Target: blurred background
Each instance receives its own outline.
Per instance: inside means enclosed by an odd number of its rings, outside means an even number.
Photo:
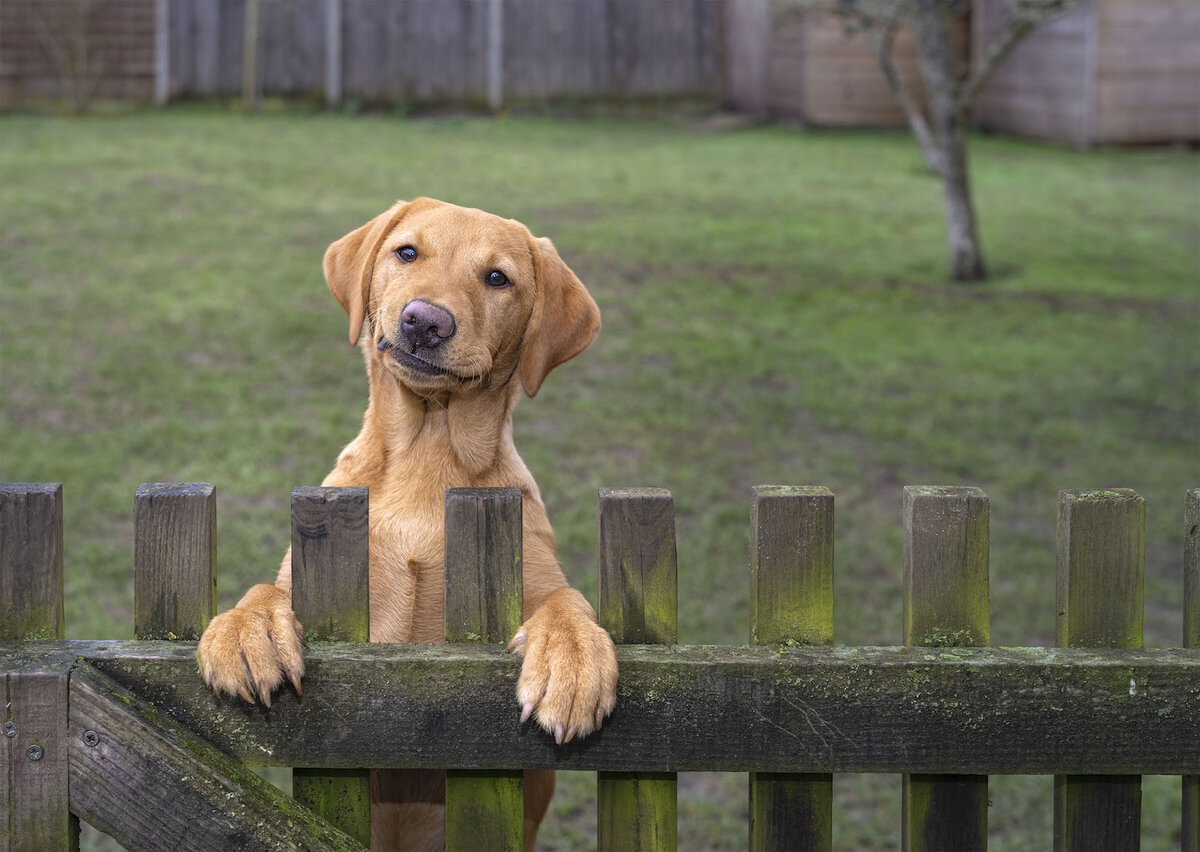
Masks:
[[[747,536],[751,485],[824,484],[836,494],[836,641],[896,645],[900,637],[903,484],[979,485],[991,496],[991,634],[996,645],[1054,645],[1055,508],[1059,489],[1132,487],[1147,499],[1145,646],[1180,645],[1184,491],[1200,482],[1200,3],[1177,0],[1022,1],[1023,29],[1006,0],[939,0],[940,31],[899,4],[746,0],[0,0],[0,480],[64,483],[67,632],[73,638],[132,637],[133,492],[142,481],[208,481],[217,484],[220,608],[274,574],[288,541],[290,488],[319,482],[360,425],[366,390],[360,355],[345,345],[345,317],[321,279],[324,247],[400,198],[428,195],[519,219],[551,239],[600,303],[605,325],[598,341],[517,408],[516,442],[544,493],[568,577],[596,604],[596,488],[652,485],[672,489],[677,513],[680,641],[737,644],[748,639]],[[746,776],[693,772],[680,776],[680,849],[746,848]],[[900,777],[846,775],[835,779],[835,847],[843,850],[900,848]],[[1052,778],[993,777],[989,826],[992,850],[1049,848]],[[595,845],[594,775],[565,773],[539,842],[548,851]],[[961,282],[947,239],[954,153],[964,151],[982,274]],[[1143,849],[1179,848],[1179,779],[1144,779]],[[89,830],[86,849],[117,848]]]

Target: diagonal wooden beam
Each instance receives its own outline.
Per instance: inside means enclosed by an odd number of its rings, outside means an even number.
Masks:
[[[80,662],[70,676],[69,740],[70,810],[128,847],[142,851],[185,849],[222,851],[230,849],[296,850],[360,850],[364,847],[342,834],[257,775],[87,663]]]

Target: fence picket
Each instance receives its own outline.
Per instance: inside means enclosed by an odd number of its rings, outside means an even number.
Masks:
[[[215,487],[208,483],[169,484],[148,482],[138,487],[135,496],[134,604],[134,632],[137,639],[197,640],[215,614],[216,556],[216,510]]]
[[[978,488],[905,487],[903,494],[904,573],[904,645],[945,647],[986,646],[990,643],[989,602],[989,502],[985,493]],[[988,777],[984,775],[941,775],[905,774],[903,780],[902,848],[913,852],[985,850],[987,846]]]
[[[1183,648],[1200,648],[1200,489],[1191,489],[1186,494],[1185,518]],[[1200,775],[1182,776],[1182,823],[1181,852],[1200,852]]]
[[[1058,510],[1057,585],[1057,644],[1062,647],[1142,648],[1143,640],[1144,536],[1145,517],[1144,500],[1133,490],[1117,489],[1105,491],[1065,491],[1060,494]],[[1140,842],[1141,776],[1055,775],[1054,848],[1058,852],[1085,852],[1089,850],[1138,850]],[[1131,680],[1131,695],[1139,686]]]
[[[69,810],[68,757],[68,672],[65,666],[48,664],[41,666],[17,666],[16,670],[0,671],[0,688],[4,688],[5,706],[1,713],[6,729],[0,740],[0,844],[3,850],[78,849],[79,823]],[[63,590],[62,484],[47,484],[0,484],[0,640],[64,639]]]
[[[601,489],[598,501],[599,553],[599,621],[617,644],[675,644],[677,640],[677,570],[673,499],[666,489]],[[674,772],[599,772],[597,777],[598,849],[602,852],[627,852],[631,850],[675,850],[677,843],[677,778]]]
[[[811,645],[832,645],[834,640],[833,565],[834,495],[824,487],[754,487],[750,525],[750,644],[757,645],[788,643]],[[828,850],[832,848],[832,774],[751,773],[749,780],[751,850]]]
[[[455,488],[445,494],[445,641],[505,644],[522,624],[522,496],[517,488]],[[524,790],[522,770],[451,770],[446,772],[446,849],[464,852],[484,852],[488,850],[521,850],[524,845]]]
[[[293,490],[291,501],[292,606],[305,631],[307,641],[369,642],[369,509],[367,488],[298,487]],[[298,767],[293,768],[293,797],[364,846],[370,844],[370,809],[369,770],[363,769],[321,769]]]

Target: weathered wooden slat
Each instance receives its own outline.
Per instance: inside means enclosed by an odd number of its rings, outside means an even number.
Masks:
[[[0,639],[61,639],[64,635],[63,592],[62,487],[60,483],[2,483],[0,487]]]
[[[36,852],[46,849],[78,849],[78,822],[69,809],[67,762],[67,692],[69,660],[62,658],[23,664],[16,660],[0,662],[4,704],[0,745],[0,849]],[[0,640],[64,637],[63,586],[62,487],[57,483],[0,484]]]
[[[1200,648],[1200,489],[1190,489],[1186,495],[1184,529],[1184,593],[1183,648]],[[1200,775],[1185,775],[1182,779],[1182,823],[1181,852],[1200,852]]]
[[[231,849],[288,850],[359,850],[363,848],[246,768],[88,664],[78,664],[70,676],[70,803],[74,812],[127,847],[143,850],[227,850]]]
[[[32,852],[51,849],[76,849],[78,842],[78,825],[71,817],[68,793],[68,739],[67,710],[68,668],[64,663],[40,671],[12,672],[6,676],[7,720],[13,724],[15,733],[9,744],[9,759],[2,771],[10,776],[11,820],[5,831],[11,838],[11,849]],[[10,800],[6,797],[2,804],[5,811],[9,810]]]
[[[369,640],[369,562],[368,531],[369,519],[368,490],[362,487],[298,487],[293,490],[291,505],[292,512],[291,555],[293,608],[305,631],[307,642],[365,642]]]
[[[677,640],[677,569],[673,498],[664,489],[601,489],[598,501],[599,550],[599,621],[618,645],[630,643],[673,645]],[[677,782],[673,773],[630,773],[601,771],[597,777],[598,845],[600,852],[634,850],[675,850],[677,842]],[[604,729],[584,742],[590,745],[604,734]]]
[[[817,487],[762,487],[755,487],[750,519],[750,643],[760,645],[777,643],[832,645],[834,640],[833,594],[833,564],[834,496],[828,489]],[[749,782],[750,819],[750,850],[764,850],[828,850],[832,848],[832,774],[790,774],[751,772]]]
[[[1144,528],[1144,500],[1128,488],[1103,491],[1065,491],[1060,494],[1058,514],[1057,641],[1061,647],[1143,647]],[[1140,845],[1141,778],[1134,776],[1107,777],[1093,773],[1077,777],[1057,775],[1055,779],[1054,844],[1055,852],[1086,852],[1090,850],[1137,850]],[[1152,688],[1131,674],[1129,692]]]
[[[305,628],[307,641],[367,642],[369,638],[369,558],[368,539],[369,511],[367,488],[299,487],[292,491],[292,603],[298,619]],[[370,844],[370,786],[368,769],[346,769],[330,772],[301,765],[293,769],[293,797],[302,804],[363,845]]]
[[[472,642],[503,646],[520,628],[522,621],[522,496],[518,488],[470,489],[449,489],[445,495],[445,637],[448,642]],[[524,845],[524,801],[523,772],[519,769],[451,770],[446,772],[446,848],[463,852],[481,850],[521,850]],[[515,692],[508,693],[510,717],[514,712]]]
[[[903,641],[907,645],[949,647],[986,646],[990,641],[989,610],[989,503],[986,494],[978,488],[905,487],[903,499],[904,571]],[[986,775],[951,775],[905,774],[903,781],[902,848],[914,852],[986,850],[987,844],[988,779]]]
[[[134,602],[134,631],[139,639],[198,639],[215,613],[216,561],[216,508],[215,487],[207,483],[168,484],[148,483],[140,486],[135,495]]]
[[[601,489],[598,502],[599,553],[599,621],[618,644],[674,644],[677,640],[677,581],[675,528],[672,497],[667,490],[654,488],[636,489]]]
[[[507,643],[522,625],[522,515],[521,492],[515,488],[457,488],[448,490],[445,497],[445,637],[447,642]]]
[[[824,647],[618,646],[618,707],[599,733],[560,747],[511,712],[519,661],[493,646],[350,645],[324,644],[308,649],[304,699],[282,691],[269,709],[215,698],[195,672],[195,642],[64,642],[0,643],[0,672],[61,655],[93,663],[226,752],[253,763],[273,765],[488,768],[522,767],[590,770],[1071,774],[1200,774],[1200,740],[1193,731],[1200,714],[1200,650]]]

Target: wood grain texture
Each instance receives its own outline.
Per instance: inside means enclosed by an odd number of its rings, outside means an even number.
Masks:
[[[51,849],[76,849],[78,842],[78,826],[71,816],[68,792],[68,665],[64,662],[36,671],[13,672],[6,675],[7,717],[16,727],[16,735],[8,741],[8,761],[1,771],[8,775],[9,795],[1,804],[10,817],[5,822],[12,851],[39,852]]]
[[[127,847],[145,851],[182,849],[222,851],[233,849],[290,850],[359,850],[363,848],[246,768],[90,666],[81,664],[72,672],[70,690],[70,803],[74,812]],[[91,747],[74,732],[95,731],[100,739]]]
[[[986,646],[990,640],[989,601],[989,498],[978,488],[923,486],[908,486],[903,491],[904,577],[903,639],[906,645],[946,647]],[[902,805],[902,848],[914,852],[986,850],[987,841],[988,776],[908,774],[903,778]]]
[[[1184,524],[1184,589],[1183,648],[1200,648],[1200,489],[1191,489],[1186,493]],[[1181,852],[1200,852],[1200,776],[1191,775],[1182,777],[1182,821]]]
[[[470,642],[504,646],[522,624],[522,495],[518,488],[457,488],[445,493],[445,637],[447,642]],[[521,850],[524,844],[524,801],[523,772],[519,769],[493,770],[451,770],[446,772],[446,848],[457,850]],[[511,716],[514,693],[509,693]]]
[[[1145,517],[1144,500],[1128,488],[1099,491],[1065,491],[1060,494],[1058,514],[1057,643],[1067,647],[1143,647],[1144,535]],[[1141,781],[1137,776],[1107,777],[1091,774],[1082,777],[1055,777],[1054,846],[1056,852],[1085,852],[1089,850],[1137,850],[1140,845]],[[1136,693],[1139,683],[1131,674],[1129,690]]]
[[[673,499],[665,489],[602,489],[598,496],[600,623],[612,636],[615,643],[674,644],[677,640],[677,570]],[[602,773],[597,777],[598,849],[602,852],[626,850],[675,850],[677,835],[677,782],[673,773]],[[592,742],[609,727],[605,728],[586,742]]]
[[[291,503],[292,513],[291,555],[293,609],[304,628],[306,641],[368,642],[369,638],[369,552],[368,535],[369,513],[367,488],[300,487],[293,490]]]
[[[58,483],[2,483],[0,487],[0,639],[61,639],[65,634],[63,605],[62,485]]]
[[[599,621],[616,643],[673,644],[677,641],[677,595],[676,548],[673,499],[665,489],[643,488],[639,489],[600,489],[598,505],[599,550]]]
[[[269,710],[215,697],[195,674],[195,642],[73,642],[0,643],[0,671],[10,671],[54,656],[91,662],[223,751],[253,763],[273,765],[488,768],[524,767],[616,771],[897,772],[1005,774],[1200,774],[1200,739],[1194,736],[1195,719],[1200,717],[1200,650],[829,647],[618,646],[620,711],[597,734],[561,747],[518,721],[511,707],[519,661],[497,647],[465,645],[321,645],[308,649],[304,698],[285,691]],[[360,699],[347,703],[341,697],[355,690]]]
[[[207,483],[168,484],[148,483],[139,486],[135,495],[134,600],[134,628],[136,637],[142,639],[198,639],[215,613],[216,565],[216,487]]]
[[[292,492],[292,606],[306,632],[307,642],[335,641],[366,642],[369,638],[369,508],[367,488],[300,487]],[[370,844],[370,797],[369,772],[365,769],[346,769],[331,773],[300,765],[293,769],[293,797],[362,845]]]
[[[832,645],[834,640],[833,571],[834,496],[827,488],[762,486],[754,488],[750,518],[750,643],[755,646],[775,643]],[[828,850],[832,848],[832,774],[795,775],[752,772],[749,779],[750,825],[749,847],[753,850]]]
[[[4,704],[2,720],[12,725],[11,736],[0,737],[0,849],[36,852],[46,849],[78,849],[78,823],[69,810],[67,764],[67,690],[70,659],[21,662],[14,659],[0,665]],[[63,588],[62,486],[57,483],[0,484],[0,640],[61,639],[64,635]]]
[[[447,490],[445,497],[445,637],[448,642],[507,643],[522,625],[522,498],[517,488],[457,488]]]

